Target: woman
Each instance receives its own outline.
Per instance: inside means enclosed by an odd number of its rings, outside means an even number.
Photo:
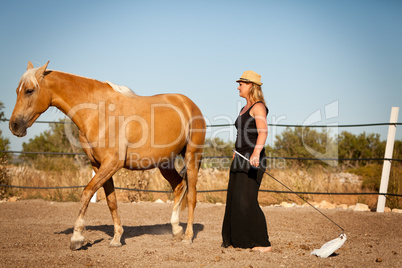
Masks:
[[[225,213],[222,230],[223,247],[228,247],[251,248],[256,251],[267,252],[271,250],[265,217],[258,203],[258,193],[265,168],[265,151],[264,147],[268,132],[267,120],[266,119],[268,112],[261,88],[261,76],[253,71],[246,71],[239,80],[235,81],[239,83],[238,89],[240,97],[245,98],[248,103],[242,109],[235,123],[237,130],[237,137],[235,145],[236,151],[242,154],[250,160],[249,162],[235,154],[231,165],[227,196]],[[262,167],[262,170],[256,167]]]

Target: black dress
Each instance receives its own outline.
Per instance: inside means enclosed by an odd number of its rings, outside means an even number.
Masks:
[[[262,178],[264,173],[261,169],[251,166],[248,161],[236,155],[231,165],[227,196],[225,213],[222,230],[223,247],[231,246],[241,248],[266,247],[271,246],[268,235],[266,222],[264,214],[259,205],[258,200],[258,193]],[[236,150],[244,155],[249,159],[254,149],[258,135],[255,119],[249,113],[253,105],[243,115],[239,115],[235,123],[237,130],[237,137],[235,146]],[[265,171],[265,150],[263,149],[260,155],[260,165]]]

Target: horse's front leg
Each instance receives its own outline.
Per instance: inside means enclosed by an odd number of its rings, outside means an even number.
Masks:
[[[84,217],[89,204],[91,198],[96,191],[115,173],[117,169],[116,165],[108,164],[110,165],[106,164],[101,166],[96,174],[89,183],[84,189],[81,198],[81,203],[79,215],[75,223],[74,230],[70,245],[70,249],[76,250],[82,247],[85,243],[85,239],[82,233],[85,227]]]

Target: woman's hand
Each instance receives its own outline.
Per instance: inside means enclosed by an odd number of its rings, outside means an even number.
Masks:
[[[260,155],[258,153],[254,152],[253,153],[250,158],[250,164],[253,166],[258,167],[259,165],[259,157]]]

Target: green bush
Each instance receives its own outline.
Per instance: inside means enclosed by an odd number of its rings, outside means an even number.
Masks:
[[[382,169],[382,165],[376,164],[369,164],[371,165],[362,166],[348,170],[348,172],[361,176],[363,180],[362,183],[362,188],[366,190],[377,191],[379,191],[381,178]]]
[[[0,184],[7,185],[9,185],[10,181],[9,174],[8,176],[7,166],[8,162],[7,157],[3,156],[1,156],[0,159]],[[0,187],[0,199],[2,199],[9,196],[9,188],[7,187]]]
[[[381,164],[371,164],[369,165],[363,166],[348,170],[348,172],[361,176],[363,180],[362,185],[362,189],[370,191],[374,191],[379,192],[383,165]],[[396,194],[398,195],[402,194],[402,185],[401,181],[402,175],[402,165],[398,163],[392,163],[391,169],[387,192],[387,193],[392,194]],[[386,205],[391,208],[398,208],[402,207],[402,198],[397,196],[387,196],[387,200]]]
[[[10,180],[7,168],[9,158],[9,154],[4,153],[0,153],[0,184],[7,185],[9,184]],[[0,151],[5,151],[9,150],[10,141],[2,136],[2,132],[0,129]],[[8,196],[9,194],[9,188],[7,187],[0,187],[0,199],[2,199]],[[0,120],[4,120],[4,113],[2,110],[4,109],[4,105],[0,100]]]

